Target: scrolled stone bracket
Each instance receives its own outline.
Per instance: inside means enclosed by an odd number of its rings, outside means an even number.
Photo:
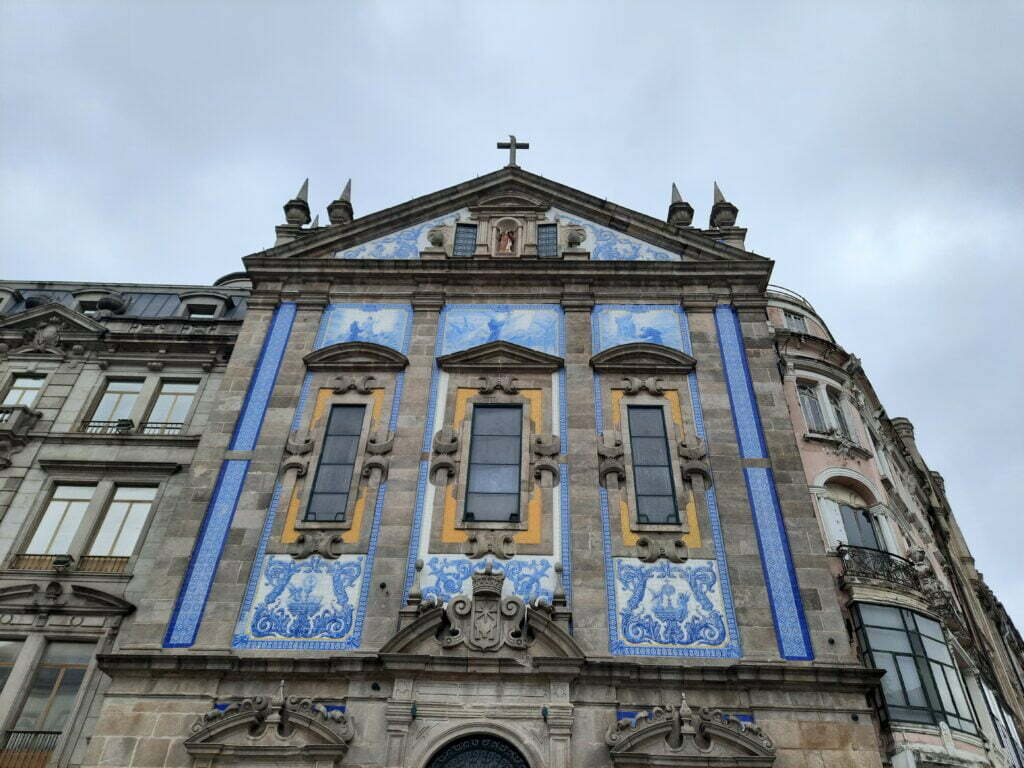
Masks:
[[[651,376],[646,378],[636,377],[624,377],[624,394],[628,396],[635,396],[645,391],[654,396],[661,396],[664,392],[660,378]]]
[[[361,477],[368,479],[370,487],[376,487],[387,480],[390,461],[390,454],[392,450],[395,436],[392,432],[384,430],[371,434],[367,441],[365,448],[366,457],[362,463]]]
[[[510,533],[491,531],[480,531],[472,530],[468,534],[463,550],[466,555],[472,559],[478,559],[490,555],[502,560],[508,560],[516,556],[516,549],[514,535]]]
[[[513,395],[519,393],[519,388],[517,384],[517,380],[514,376],[508,375],[488,376],[479,376],[480,385],[477,390],[482,394],[488,395],[500,390],[506,394]]]
[[[461,441],[458,431],[450,426],[445,426],[435,434],[432,443],[433,455],[429,470],[429,478],[431,483],[437,486],[445,486],[457,476],[458,466],[458,455]]]
[[[560,441],[557,435],[534,435],[531,439],[531,473],[535,480],[539,481],[542,488],[552,488],[558,481],[560,473],[558,459],[560,451]]]
[[[372,390],[380,388],[379,386],[373,386],[377,379],[371,375],[356,376],[342,375],[335,377],[333,384],[333,392],[336,394],[343,394],[351,390],[355,391],[359,394],[370,394]]]
[[[617,490],[626,480],[625,464],[623,460],[624,452],[623,443],[620,433],[612,429],[604,433],[602,441],[598,446],[599,464],[599,480],[604,487]]]
[[[660,537],[646,535],[639,538],[635,544],[639,559],[645,562],[652,563],[661,558],[666,558],[672,562],[679,563],[685,562],[689,558],[688,548],[684,542],[678,538]]]
[[[326,531],[322,532],[306,532],[300,533],[296,540],[287,546],[288,552],[296,559],[304,559],[314,555],[318,555],[326,559],[337,559],[342,554],[341,549],[343,540],[340,534]]]

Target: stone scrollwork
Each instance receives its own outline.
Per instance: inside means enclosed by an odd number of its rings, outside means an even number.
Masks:
[[[365,448],[366,457],[363,462],[361,473],[362,477],[368,479],[370,487],[375,487],[387,480],[390,460],[390,455],[394,442],[394,434],[386,430],[375,432],[369,436]]]
[[[461,440],[458,431],[450,426],[445,426],[435,434],[432,443],[433,454],[429,472],[430,481],[436,486],[443,486],[456,477],[458,465],[458,455]]]
[[[288,545],[288,551],[296,559],[304,559],[314,555],[318,555],[326,559],[337,559],[342,554],[341,547],[343,540],[341,535],[327,531],[321,532],[302,532],[294,542]]]
[[[624,377],[624,393],[628,396],[635,396],[645,391],[654,396],[661,396],[664,391],[660,378],[652,376],[644,378],[640,377]]]
[[[661,558],[665,558],[675,563],[685,562],[689,558],[688,548],[682,540],[674,537],[659,537],[646,535],[639,538],[636,543],[637,555],[640,560],[651,564]]]
[[[297,470],[297,476],[302,477],[307,473],[309,465],[309,455],[314,447],[314,442],[308,430],[298,430],[291,432],[287,440],[285,450],[289,457],[282,463],[282,471],[293,469]]]
[[[506,646],[517,651],[529,646],[526,623],[527,608],[522,599],[516,596],[502,596],[502,588],[505,578],[504,572],[494,570],[489,561],[485,569],[472,572],[472,595],[459,595],[451,599],[445,608],[446,626],[440,635],[442,647],[450,649],[463,644],[469,649],[479,651],[496,651]]]
[[[492,394],[496,391],[500,390],[506,394],[513,395],[519,392],[516,377],[509,375],[502,375],[492,376],[488,375],[478,377],[481,383],[478,390],[481,394]]]
[[[624,453],[623,443],[620,433],[612,429],[604,433],[602,441],[598,446],[599,462],[599,476],[601,484],[609,488],[617,488],[626,481],[626,473],[623,459]]]
[[[543,488],[553,487],[559,478],[559,466],[557,460],[560,450],[560,441],[557,435],[534,435],[531,439],[531,465],[533,478],[538,480]]]
[[[478,559],[490,555],[502,560],[508,560],[516,556],[516,549],[514,535],[510,533],[471,530],[468,534],[464,547],[464,553],[472,559]]]
[[[336,394],[343,394],[351,390],[353,390],[359,394],[369,394],[375,387],[371,385],[376,382],[376,378],[371,375],[352,376],[348,375],[336,376],[334,380],[333,392]]]
[[[711,484],[711,476],[710,467],[707,460],[707,452],[706,445],[700,436],[693,435],[687,440],[680,441],[677,450],[681,463],[681,473],[684,480],[693,484],[694,480],[698,478],[703,487]],[[695,491],[704,489],[694,487]]]

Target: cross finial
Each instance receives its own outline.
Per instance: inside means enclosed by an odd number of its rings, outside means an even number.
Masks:
[[[497,149],[508,149],[510,153],[509,157],[509,161],[506,167],[518,167],[516,161],[516,149],[529,149],[529,142],[517,142],[515,135],[509,135],[509,142],[497,142]]]

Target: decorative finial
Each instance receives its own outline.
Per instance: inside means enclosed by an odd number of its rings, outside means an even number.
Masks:
[[[508,142],[497,142],[497,148],[502,149],[508,149],[510,153],[509,157],[509,161],[506,167],[518,167],[516,161],[516,149],[529,149],[530,146],[528,142],[517,142],[516,137],[510,134]]]
[[[310,211],[308,203],[308,177],[301,186],[295,198],[288,201],[284,206],[284,210],[287,224],[291,226],[299,227],[311,222]]]
[[[738,212],[738,208],[734,205],[726,200],[716,181],[714,184],[714,203],[710,214],[709,225],[711,228],[734,227]]]
[[[345,225],[351,223],[354,217],[353,208],[351,202],[351,179],[349,179],[346,184],[338,199],[329,204],[327,210],[332,225]]]
[[[314,217],[310,228],[313,229],[319,228],[319,214],[316,214]]]
[[[691,205],[687,202],[683,200],[675,182],[672,187],[670,207],[667,216],[667,222],[671,225],[678,227],[687,227],[691,225],[694,211]]]

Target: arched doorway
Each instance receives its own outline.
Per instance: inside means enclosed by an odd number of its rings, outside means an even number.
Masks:
[[[427,768],[529,768],[529,764],[518,750],[502,739],[485,735],[475,735],[461,738],[448,744],[436,753],[427,765]]]

